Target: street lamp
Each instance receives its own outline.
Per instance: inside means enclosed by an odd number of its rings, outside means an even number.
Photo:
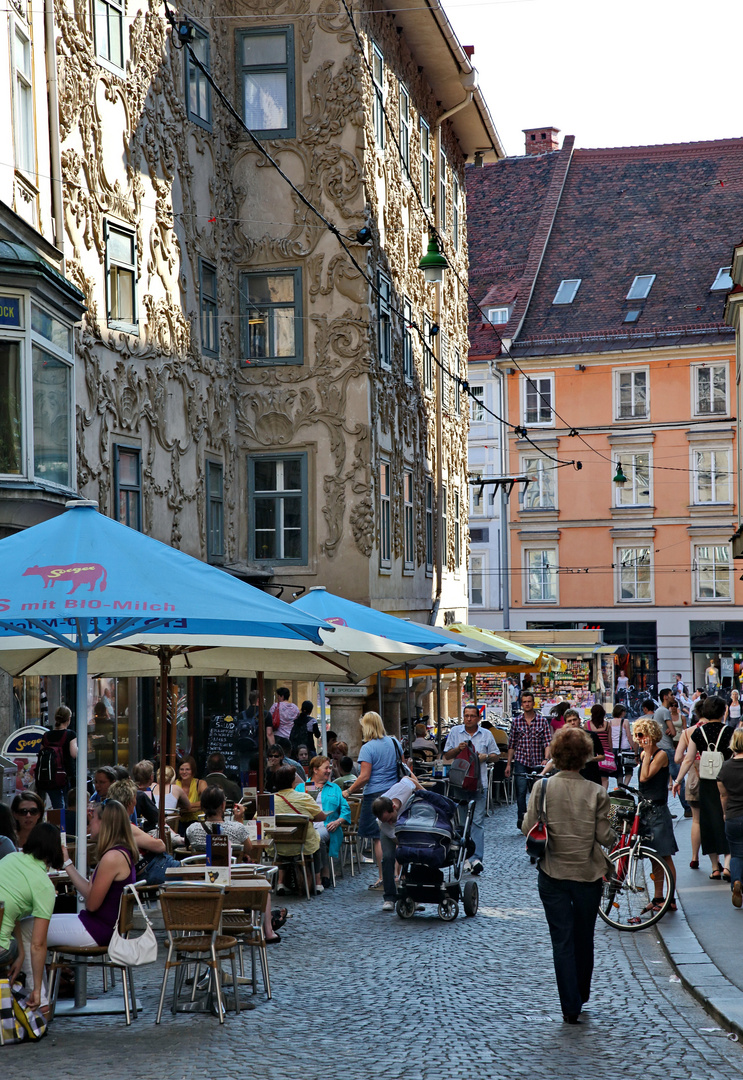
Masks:
[[[628,482],[628,479],[623,472],[621,462],[617,462],[617,470],[615,475],[613,478],[613,482],[618,485],[621,486]]]
[[[430,234],[427,253],[422,257],[419,263],[419,269],[424,271],[425,279],[427,283],[442,283],[444,270],[448,269],[448,263],[446,258],[442,252],[436,237]]]

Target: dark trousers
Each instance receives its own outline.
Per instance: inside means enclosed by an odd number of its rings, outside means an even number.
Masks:
[[[731,856],[730,864],[731,886],[736,880],[743,882],[743,815],[725,820],[725,829]]]
[[[540,870],[538,877],[538,888],[548,924],[552,943],[556,979],[563,1015],[578,1015],[589,997],[594,961],[594,931],[602,889],[602,881],[586,882],[553,878]]]
[[[528,778],[531,772],[525,765],[518,761],[514,761],[512,767],[515,794],[517,803],[517,812],[519,818],[523,818],[526,814],[529,788],[528,783]]]

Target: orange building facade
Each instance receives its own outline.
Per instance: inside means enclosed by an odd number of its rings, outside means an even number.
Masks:
[[[743,209],[743,140],[615,150],[575,150],[571,138],[559,149],[468,172],[471,283],[481,310],[471,311],[469,385],[501,384],[506,473],[530,478],[513,489],[508,508],[508,564],[489,565],[491,580],[508,578],[511,628],[603,627],[605,642],[626,648],[619,661],[633,686],[649,690],[671,683],[678,672],[689,686],[740,690],[743,667],[743,584],[734,565],[730,540],[738,519],[739,475],[735,339],[722,314],[730,280],[730,243]],[[469,619],[494,628],[503,625],[502,608],[484,606]],[[489,232],[478,229],[481,214]]]

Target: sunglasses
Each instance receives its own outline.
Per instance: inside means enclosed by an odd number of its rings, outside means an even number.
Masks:
[[[18,815],[27,816],[37,816],[41,812],[35,807],[33,808],[19,808],[14,812]]]

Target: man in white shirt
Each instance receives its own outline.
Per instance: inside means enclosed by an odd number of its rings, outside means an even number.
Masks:
[[[498,761],[500,756],[493,736],[488,730],[479,726],[479,711],[475,705],[467,705],[463,713],[464,723],[453,727],[449,732],[444,749],[444,758],[451,760],[456,757],[460,747],[465,742],[470,741],[478,755],[480,763],[480,781],[476,795],[476,803],[472,829],[472,838],[475,844],[474,859],[465,863],[464,869],[477,875],[483,871],[484,835],[484,821],[487,798],[487,763]]]
[[[422,787],[413,775],[401,779],[375,800],[372,805],[372,811],[378,821],[382,848],[382,874],[384,895],[382,911],[393,911],[397,894],[395,879],[396,844],[394,828],[399,815],[407,806],[415,790]]]

